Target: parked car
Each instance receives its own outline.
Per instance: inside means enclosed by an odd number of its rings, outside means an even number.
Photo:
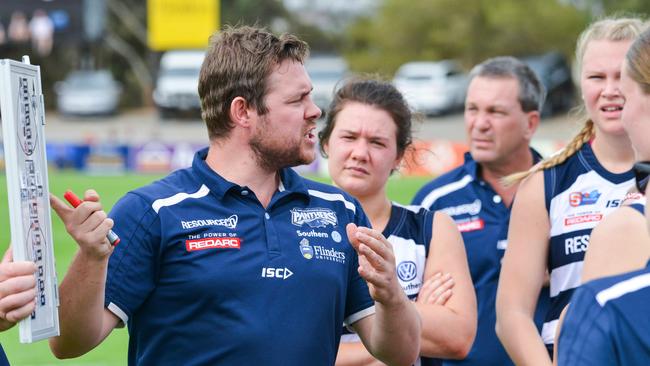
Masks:
[[[119,104],[122,88],[121,84],[114,79],[111,73],[107,70],[81,70],[71,72],[64,80],[55,84],[55,92],[57,96],[57,103],[58,111],[65,115],[106,115],[115,113]]]
[[[198,92],[198,84],[200,69],[205,56],[205,51],[201,50],[175,50],[164,53],[161,59],[155,88],[153,92],[153,99],[159,111],[161,118],[168,118],[185,113],[184,114],[195,117],[200,115],[200,100]]]
[[[437,115],[460,109],[464,104],[467,85],[467,77],[455,60],[444,60],[435,62],[410,62],[403,65],[398,69],[393,81],[395,86],[404,96],[411,108],[427,115]]]
[[[542,111],[544,117],[567,111],[575,105],[575,88],[573,83],[571,70],[565,57],[560,52],[550,52],[545,54],[525,57],[522,59],[537,75],[547,90],[547,96]]]
[[[305,67],[310,77],[313,86],[312,97],[315,104],[322,110],[326,112],[332,100],[334,93],[339,82],[348,75],[348,68],[347,64],[343,58],[339,56],[327,55],[315,55],[308,58],[305,63]]]

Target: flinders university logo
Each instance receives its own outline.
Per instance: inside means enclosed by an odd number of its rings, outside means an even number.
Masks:
[[[300,241],[300,250],[304,258],[308,259],[312,259],[314,255],[314,253],[313,249],[309,243],[309,240],[308,240],[304,238]]]
[[[328,248],[320,245],[316,245],[312,246],[307,238],[303,238],[300,242],[299,249],[304,258],[310,260],[313,258],[317,260],[324,260],[344,264],[346,258],[344,252],[337,250],[333,248]]]
[[[291,210],[291,223],[296,226],[301,226],[305,224],[312,228],[320,228],[325,227],[328,225],[337,226],[337,217],[335,212],[329,209],[323,208],[301,209],[295,208]]]

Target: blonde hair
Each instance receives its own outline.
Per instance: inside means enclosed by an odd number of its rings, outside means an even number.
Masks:
[[[626,66],[628,75],[637,83],[638,83],[645,94],[650,94],[650,28],[641,34],[632,44],[626,55]]]
[[[621,17],[609,17],[594,22],[586,29],[582,32],[577,41],[576,52],[576,63],[579,76],[582,71],[583,58],[589,43],[593,41],[604,40],[613,42],[633,40],[643,31],[647,24],[639,18]],[[504,185],[512,185],[539,171],[542,171],[564,163],[567,159],[576,153],[581,147],[595,136],[595,130],[593,121],[587,116],[584,116],[584,126],[576,136],[561,150],[557,153],[541,161],[530,169],[526,171],[515,173],[507,176],[502,179]]]

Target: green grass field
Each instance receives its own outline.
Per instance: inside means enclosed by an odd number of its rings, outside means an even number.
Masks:
[[[110,365],[123,365],[127,364],[128,332],[124,329],[117,329],[99,346],[84,356],[75,359],[63,361],[58,360],[51,355],[46,341],[42,341],[31,344],[20,344],[18,340],[18,326],[0,334],[0,341],[12,365],[28,366],[33,365],[95,365],[99,366]],[[160,177],[149,175],[101,176],[91,176],[68,172],[51,172],[49,176],[49,185],[51,193],[61,197],[66,189],[71,189],[81,196],[86,189],[93,188],[99,193],[106,212],[127,191],[146,184]],[[52,213],[52,219],[57,272],[61,281],[77,248],[75,243],[68,235],[56,214]],[[388,186],[388,194],[391,199],[400,203],[408,204],[415,193],[428,179],[424,178],[403,178],[395,177],[390,180]],[[0,244],[1,254],[5,250],[10,240],[8,204],[6,194],[0,194],[0,224],[7,229],[0,231]],[[6,179],[3,175],[0,179],[1,192],[6,192]]]

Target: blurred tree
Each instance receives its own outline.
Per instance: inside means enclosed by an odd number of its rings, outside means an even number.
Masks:
[[[222,25],[256,25],[265,27],[277,33],[290,32],[297,35],[308,43],[313,52],[333,52],[340,44],[340,38],[327,33],[312,25],[306,23],[302,21],[299,14],[295,14],[287,11],[282,0],[221,0],[222,21]]]
[[[606,13],[619,12],[624,12],[628,13],[641,15],[646,17],[650,15],[650,1],[646,0],[597,0],[601,4],[603,9]]]
[[[646,0],[558,0],[564,3],[571,4],[581,9],[589,11],[594,18],[601,17],[604,15],[609,14],[637,15],[647,17],[650,13],[650,2]]]
[[[146,40],[146,2],[139,0],[107,0],[109,12],[106,34],[103,44],[109,48],[100,52],[99,63],[103,63],[110,67],[116,77],[124,83],[126,96],[122,99],[127,106],[150,105],[151,99],[152,80],[155,75],[160,53],[153,53],[148,50]],[[286,10],[281,0],[220,0],[221,25],[255,25],[265,27],[275,32],[291,32],[299,35],[309,42],[312,49],[322,49],[333,48],[330,38],[317,28],[301,23],[299,18],[294,16]],[[147,71],[145,64],[149,66]]]
[[[518,56],[542,53],[551,50],[558,50],[568,56],[573,53],[576,37],[589,21],[590,14],[571,5],[547,0],[466,0],[462,1],[450,0],[386,0],[375,17],[360,19],[348,29],[348,38],[344,46],[344,52],[354,70],[392,75],[398,66],[412,60],[432,60],[456,58],[468,67],[489,57],[500,55],[511,55]]]
[[[105,67],[110,69],[115,77],[124,84],[122,102],[123,106],[132,107],[146,105],[151,105],[151,92],[153,85],[152,66],[156,60],[148,58],[150,54],[146,42],[146,1],[136,0],[107,0],[108,13],[105,34],[101,43],[93,50],[97,60],[97,67]]]
[[[256,0],[221,0],[221,18],[223,25],[257,25],[266,27],[270,27],[275,18],[287,18],[288,14],[281,0],[268,0],[264,1]]]

